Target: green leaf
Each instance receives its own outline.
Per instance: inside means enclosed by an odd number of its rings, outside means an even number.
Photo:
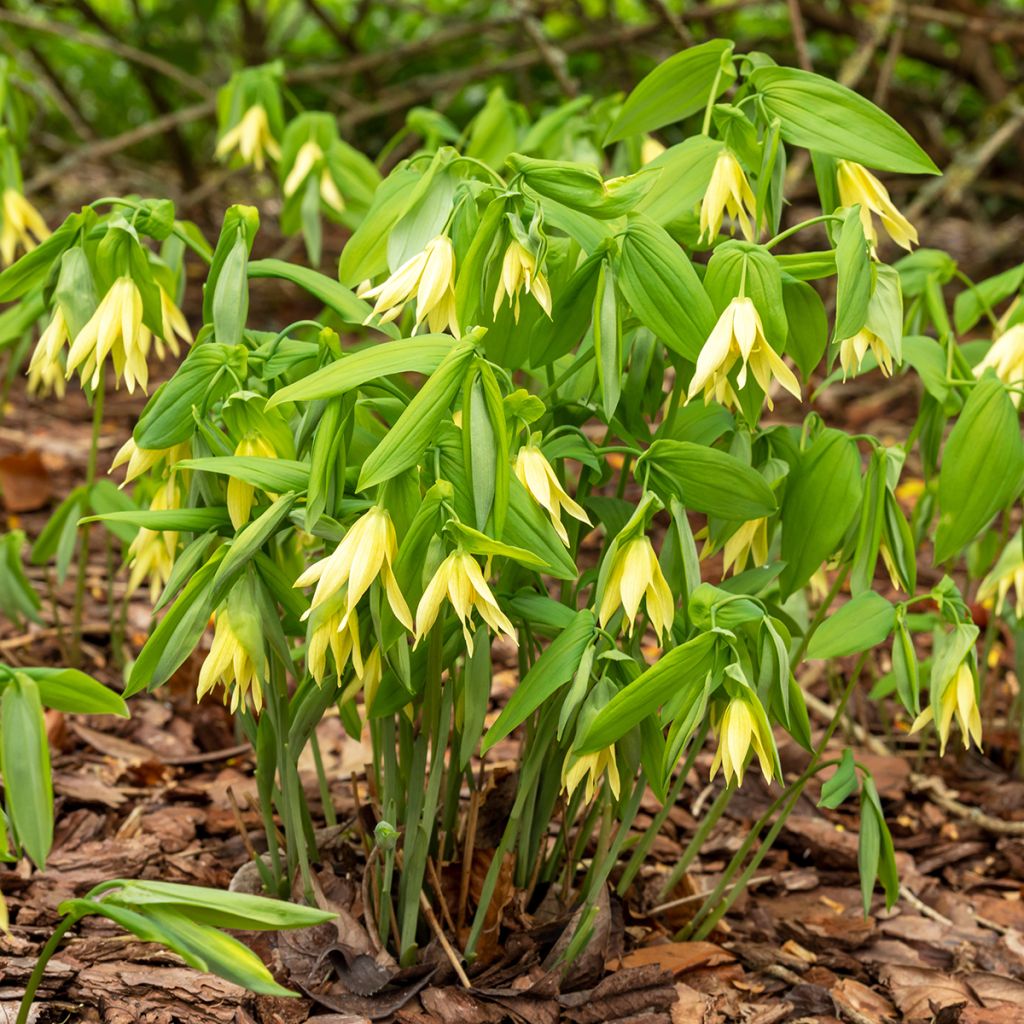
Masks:
[[[269,457],[232,455],[228,456],[215,456],[184,460],[177,463],[177,467],[233,477],[266,491],[273,492],[292,491],[304,493],[309,485],[309,463]]]
[[[661,439],[654,442],[638,461],[638,465],[649,468],[649,483],[660,495],[677,497],[686,508],[732,521],[744,521],[771,515],[778,510],[776,498],[765,478],[753,468],[728,453],[699,444],[669,439]]]
[[[858,866],[864,911],[865,915],[869,914],[875,881],[878,875],[879,856],[881,843],[881,833],[877,815],[862,790],[860,831],[858,845]]]
[[[208,562],[194,574],[146,642],[132,667],[124,695],[128,697],[145,689],[154,689],[167,681],[195,648],[206,629],[215,604],[213,597],[213,581],[218,565],[226,550],[221,546]]]
[[[34,680],[22,672],[14,672],[11,682],[5,687],[0,705],[0,766],[3,774],[5,797],[9,820],[16,838],[38,869],[43,870],[53,839],[53,796],[49,752],[45,722],[38,686]]]
[[[619,313],[614,282],[614,273],[608,261],[602,261],[598,276],[593,312],[593,339],[597,363],[597,372],[603,410],[606,421],[610,422],[618,405],[621,392],[622,364],[622,344],[621,321]]]
[[[480,754],[485,754],[494,744],[508,735],[574,676],[584,651],[594,637],[595,619],[592,611],[586,609],[576,613],[570,624],[565,627],[534,663],[515,690],[499,716],[484,737]]]
[[[450,413],[450,406],[461,385],[466,368],[476,352],[473,340],[463,340],[453,347],[435,371],[416,394],[391,428],[363,462],[356,490],[364,491],[389,479],[406,469],[415,466],[435,435],[438,427]]]
[[[649,191],[636,206],[636,210],[664,227],[693,213],[694,208],[706,192],[722,143],[703,135],[696,135],[670,147],[646,167],[660,172]]]
[[[829,617],[817,628],[808,646],[807,655],[808,659],[831,659],[857,653],[879,645],[887,639],[895,626],[896,614],[894,606],[880,595],[872,591],[865,591],[850,600]]]
[[[189,508],[169,510],[138,509],[106,513],[82,518],[80,522],[96,522],[129,524],[136,527],[158,531],[199,532],[225,525],[231,522],[225,506],[212,506],[203,508]]]
[[[35,286],[42,284],[53,265],[73,243],[79,231],[95,222],[95,214],[90,208],[68,216],[62,225],[38,246],[30,250],[0,273],[0,302],[10,302],[22,297]]]
[[[716,39],[687,49],[662,62],[637,85],[627,98],[605,139],[605,145],[679,121],[705,108],[709,100],[722,94],[734,82],[735,74],[731,59],[734,44],[729,40]]]
[[[280,260],[268,258],[250,262],[247,269],[249,278],[275,278],[287,280],[299,286],[334,312],[344,323],[354,326],[362,326],[373,311],[371,305],[357,297],[353,291],[340,283],[312,269]],[[393,324],[375,325],[374,329],[395,338],[399,337],[399,331]]]
[[[116,879],[102,885],[103,890],[114,889],[118,902],[143,908],[148,905],[161,905],[173,908],[192,919],[214,927],[251,931],[312,927],[336,919],[333,913],[280,900],[238,892],[159,881],[136,879]]]
[[[803,587],[841,542],[859,507],[861,495],[860,457],[855,443],[840,431],[826,428],[800,456],[799,463],[787,483],[781,516],[782,526],[781,558],[787,563],[780,577],[780,590],[785,597]]]
[[[575,562],[558,537],[547,514],[531,497],[516,477],[512,476],[509,481],[509,502],[503,537],[508,544],[531,551],[545,561],[545,572],[559,579],[575,581],[580,574]]]
[[[783,279],[782,292],[788,329],[785,352],[793,359],[805,380],[821,361],[828,343],[829,331],[828,319],[823,302],[815,288],[801,280]]]
[[[849,795],[857,789],[857,781],[855,763],[852,751],[848,748],[843,751],[840,763],[833,774],[822,786],[818,806],[830,809],[835,809],[845,801]]]
[[[619,692],[596,716],[586,733],[577,743],[574,749],[577,754],[595,752],[615,742],[647,716],[653,714],[669,700],[689,699],[697,700],[704,691],[705,678],[713,665],[716,634],[707,631],[664,654],[657,662]]]
[[[763,322],[768,343],[778,352],[784,350],[787,333],[786,313],[783,300],[781,271],[774,257],[766,249],[754,244],[737,240],[729,240],[716,247],[708,263],[704,281],[704,287],[712,302],[716,316],[720,316],[734,298],[742,293],[752,300]]]
[[[212,313],[215,339],[221,344],[236,345],[241,343],[248,314],[249,298],[246,270],[248,259],[248,249],[244,233],[240,231],[222,264],[214,286]]]
[[[448,335],[423,335],[415,338],[374,345],[346,355],[309,375],[275,392],[268,400],[267,409],[286,403],[335,397],[354,390],[369,382],[391,375],[409,372],[431,374],[457,344]]]
[[[941,563],[959,552],[1019,493],[1024,465],[1024,451],[1017,412],[1002,383],[990,371],[973,388],[956,423],[951,431],[944,450],[938,484],[939,519],[936,531],[934,557],[936,563]]]
[[[256,519],[246,525],[230,544],[227,553],[218,566],[213,583],[215,603],[224,593],[231,583],[250,561],[258,550],[271,538],[287,515],[295,501],[296,495],[289,491],[272,504]]]
[[[621,236],[616,278],[619,288],[638,318],[672,350],[694,362],[715,324],[714,308],[691,263],[665,230],[641,214],[633,214],[628,219],[626,231]]]
[[[194,345],[172,378],[158,388],[144,409],[132,434],[138,447],[146,449],[164,449],[190,439],[196,428],[193,410],[204,411],[211,403],[224,396],[233,385],[228,370],[243,371],[246,357],[245,349],[223,346],[212,341]]]
[[[838,342],[854,336],[865,325],[872,288],[872,275],[867,243],[857,209],[851,209],[845,215],[836,249],[837,286],[836,297],[836,315],[834,339]]]
[[[66,668],[34,667],[18,670],[36,682],[43,706],[67,713],[82,714],[111,714],[128,718],[128,709],[122,697],[94,678],[78,670]]]
[[[954,304],[954,322],[957,333],[962,334],[973,328],[986,312],[1018,290],[1024,282],[1024,263],[1023,263],[964,290],[957,295]]]
[[[844,86],[827,78],[803,70],[776,66],[761,66],[752,71],[749,81],[768,117],[780,119],[782,137],[788,143],[833,156],[858,162],[873,168],[900,173],[940,173],[931,159],[896,121],[868,100]]]

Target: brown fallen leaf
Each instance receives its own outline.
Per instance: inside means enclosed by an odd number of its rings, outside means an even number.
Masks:
[[[977,1006],[979,1002],[972,994],[964,980],[938,971],[897,965],[885,965],[879,970],[880,977],[891,993],[894,1001],[906,1021],[931,1021],[936,1011],[942,1008],[960,1004]]]
[[[49,474],[38,452],[33,450],[25,453],[8,455],[0,458],[0,491],[4,508],[9,512],[17,513],[33,511],[45,508],[52,498],[53,490]]]
[[[852,978],[843,978],[830,990],[833,1000],[838,1008],[846,1011],[848,1016],[852,1017],[857,1013],[865,1024],[869,1021],[873,1024],[888,1024],[895,1019],[895,1008],[885,997]]]
[[[642,947],[631,952],[619,961],[612,962],[607,965],[609,970],[656,965],[676,976],[697,968],[712,967],[736,961],[734,954],[713,943],[707,942],[670,942]]]

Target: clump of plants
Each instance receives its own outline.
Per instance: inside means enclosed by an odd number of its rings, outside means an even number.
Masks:
[[[866,911],[878,880],[890,906],[900,893],[891,839],[869,770],[829,746],[854,688],[884,650],[892,665],[878,699],[894,698],[906,727],[981,746],[978,629],[952,576],[921,590],[917,565],[951,566],[968,548],[986,594],[1023,593],[1020,546],[989,528],[1020,496],[1024,467],[1019,412],[1024,365],[1020,270],[974,286],[944,253],[924,249],[877,174],[936,174],[932,161],[899,125],[871,103],[837,83],[714,39],[656,67],[624,101],[571,101],[533,121],[498,92],[458,138],[419,149],[385,175],[341,138],[328,115],[305,113],[286,123],[273,67],[238,74],[221,94],[219,157],[275,167],[284,199],[282,222],[301,231],[317,264],[324,216],[350,227],[336,277],[284,260],[251,258],[260,218],[252,206],[231,206],[213,246],[165,200],[107,196],[78,212],[0,275],[0,299],[28,305],[46,324],[28,369],[38,387],[82,386],[101,420],[105,380],[146,390],[148,359],[163,346],[190,346],[174,376],[154,391],[116,465],[126,465],[131,499],[90,472],[33,550],[68,571],[77,533],[98,520],[125,546],[132,588],[149,586],[157,624],[127,672],[126,696],[163,685],[196,649],[209,645],[196,690],[223,698],[252,745],[270,855],[258,863],[267,893],[312,892],[315,826],[299,777],[299,757],[312,746],[326,812],[332,814],[315,728],[335,708],[350,736],[370,735],[373,753],[365,794],[378,820],[369,884],[380,939],[408,964],[429,933],[421,917],[428,869],[471,860],[488,751],[511,735],[518,739],[515,798],[479,893],[451,940],[472,963],[502,870],[529,895],[559,884],[580,922],[566,958],[584,948],[602,891],[630,887],[658,830],[630,833],[646,790],[671,807],[709,739],[724,784],[664,888],[677,884],[753,763],[776,795],[684,932],[704,938],[741,893],[809,781],[828,770],[823,806],[860,799],[860,870]],[[824,422],[815,398],[867,373],[919,377],[917,420],[901,443]],[[270,331],[249,316],[249,294],[265,277],[287,280],[323,305],[323,314]],[[806,660],[849,658],[827,728],[814,740],[798,675]],[[809,150],[821,213],[782,229],[790,157]],[[186,259],[204,264],[203,323],[193,338],[180,311]],[[808,751],[804,771],[784,778],[777,745],[783,735]],[[492,715],[495,665],[517,668],[511,699]],[[910,463],[921,486],[911,509],[896,495]],[[986,318],[992,340],[957,341]],[[893,265],[879,258],[890,240],[908,253]],[[929,658],[919,657],[916,635],[932,633]]]

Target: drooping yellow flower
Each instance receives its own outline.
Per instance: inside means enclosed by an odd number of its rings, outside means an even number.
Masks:
[[[191,445],[189,441],[164,449],[144,449],[137,446],[133,437],[129,437],[116,454],[108,472],[111,472],[127,462],[127,469],[122,487],[131,482],[154,467],[159,462],[164,459],[168,468],[191,456]]]
[[[333,653],[336,674],[339,680],[351,657],[357,677],[361,677],[365,669],[360,645],[358,614],[354,611],[344,614],[339,606],[335,609],[314,611],[311,617],[306,654],[307,665],[311,674],[317,682],[321,684],[326,673],[326,656],[328,649]]]
[[[972,740],[980,751],[982,744],[982,728],[974,676],[966,660],[960,664],[953,678],[947,680],[939,698],[940,719],[936,724],[940,739],[940,754],[944,755],[954,714],[959,724],[965,750],[969,749]],[[930,704],[915,720],[910,732],[914,734],[934,719],[934,708]]]
[[[739,296],[733,299],[723,312],[700,352],[688,391],[688,401],[703,390],[706,405],[712,398],[727,406],[735,406],[737,399],[728,375],[737,362],[741,363],[736,384],[742,389],[746,382],[748,367],[764,392],[769,409],[774,408],[769,392],[773,378],[799,400],[801,396],[799,384],[795,376],[766,339],[760,316],[751,298]]]
[[[675,614],[675,604],[650,540],[644,535],[628,541],[617,550],[601,596],[598,615],[601,627],[605,627],[619,607],[625,610],[628,634],[632,635],[641,600],[645,602],[647,614],[657,635],[662,638],[671,627]]]
[[[608,786],[615,798],[619,798],[621,785],[614,744],[595,752],[581,755],[568,752],[562,767],[562,789],[570,798],[585,778],[586,782],[584,798],[587,805],[592,802],[597,785],[607,772]]]
[[[728,703],[716,728],[718,742],[710,774],[713,779],[721,766],[727,783],[742,784],[748,754],[752,747],[758,758],[765,781],[770,783],[774,775],[774,759],[771,754],[772,742],[770,731],[753,709],[748,699],[734,696]]]
[[[263,708],[261,682],[250,654],[241,640],[233,624],[230,609],[224,604],[215,615],[215,631],[211,648],[200,670],[196,697],[197,701],[219,684],[223,686],[225,705],[230,701],[230,710],[234,713],[250,697],[257,713]]]
[[[909,251],[918,241],[916,229],[894,205],[886,188],[871,172],[856,162],[840,159],[837,164],[837,181],[840,203],[844,207],[860,206],[859,214],[865,235],[873,251],[877,248],[878,238],[872,215],[876,214],[889,235],[896,244]]]
[[[226,502],[231,522],[236,531],[248,523],[255,496],[255,486],[235,476],[230,476],[227,485]],[[277,458],[277,454],[270,442],[257,433],[248,433],[237,445],[234,452],[236,456],[252,456],[270,458]]]
[[[975,376],[980,377],[986,370],[991,368],[999,379],[1008,385],[1020,387],[1024,385],[1024,323],[1018,323],[1006,330],[997,337],[983,358],[974,369]],[[1015,406],[1019,408],[1021,403],[1021,391],[1010,392]]]
[[[448,328],[454,336],[460,336],[455,310],[454,277],[455,273],[455,254],[451,241],[445,234],[432,239],[423,250],[406,261],[382,283],[374,287],[360,286],[356,293],[362,298],[375,300],[373,311],[367,323],[375,316],[383,323],[393,322],[401,313],[407,302],[416,299],[416,317],[414,332],[425,320],[431,332],[439,333]]]
[[[215,155],[217,159],[222,159],[236,149],[244,164],[252,164],[258,172],[264,170],[265,154],[275,161],[280,159],[280,148],[271,131],[267,112],[261,104],[252,104],[236,125],[226,131],[221,137],[216,146]]]
[[[539,447],[528,443],[519,449],[514,468],[516,476],[538,504],[546,510],[560,539],[567,545],[569,541],[567,531],[561,520],[562,509],[580,522],[590,525],[590,521],[585,511],[563,488],[556,474]]]
[[[6,188],[3,193],[0,203],[2,207],[2,226],[0,226],[0,261],[5,267],[13,262],[19,246],[26,252],[35,248],[37,244],[49,237],[50,232],[44,220],[35,208],[16,188]]]
[[[893,370],[893,354],[885,340],[865,326],[854,335],[842,340],[840,344],[839,356],[844,382],[850,373],[858,373],[869,349],[873,354],[884,377],[891,377]]]
[[[723,577],[732,569],[734,575],[743,572],[749,559],[755,568],[767,563],[768,549],[767,517],[761,517],[741,524],[725,543],[723,551],[723,564],[722,573]]]
[[[164,343],[176,358],[180,353],[178,342],[179,337],[186,345],[192,345],[193,337],[187,321],[181,310],[163,287],[159,286],[162,322],[162,335],[156,338],[156,346],[158,358],[165,359]]]
[[[311,612],[346,588],[346,605],[337,628],[343,629],[358,603],[376,578],[380,578],[394,615],[408,630],[413,631],[413,621],[406,601],[400,590],[392,568],[397,552],[396,533],[390,514],[379,506],[374,506],[353,524],[335,550],[329,555],[313,564],[295,580],[294,587],[302,588],[317,583],[311,606]]]
[[[131,277],[123,276],[115,280],[90,319],[74,339],[67,357],[66,375],[68,379],[77,368],[82,380],[90,379],[91,388],[99,387],[103,365],[108,356],[112,358],[118,379],[123,379],[129,392],[133,392],[137,382],[145,392],[148,382],[147,357],[151,334],[142,324],[143,304],[141,293]]]
[[[1024,621],[1024,556],[1020,531],[1010,540],[996,564],[981,582],[977,595],[978,602],[989,606],[994,601],[995,614],[1001,614],[1011,589],[1015,592],[1014,608],[1018,620]]]
[[[724,214],[728,213],[733,222],[732,231],[738,220],[744,237],[749,241],[755,241],[755,235],[752,221],[756,214],[756,200],[741,165],[729,149],[723,148],[717,158],[700,210],[700,236],[702,240],[711,242],[720,232]]]
[[[533,296],[550,319],[552,312],[552,300],[549,286],[545,275],[537,270],[536,257],[518,241],[514,239],[509,243],[504,255],[501,272],[493,303],[493,315],[496,316],[506,296],[513,311],[514,319],[518,323],[521,309],[520,302],[520,293],[524,290]]]
[[[339,213],[345,211],[345,202],[329,170],[323,163],[324,154],[320,146],[311,139],[301,146],[283,185],[283,192],[286,198],[294,195],[317,166],[321,165],[319,183],[320,198]]]
[[[417,607],[415,619],[415,635],[417,644],[435,623],[443,600],[447,596],[462,626],[468,651],[473,654],[472,617],[474,609],[494,632],[504,634],[515,642],[515,633],[511,622],[502,611],[484,577],[475,557],[458,548],[443,560],[428,584]]]
[[[49,323],[40,336],[30,361],[28,369],[28,388],[30,393],[43,396],[55,392],[61,398],[65,393],[65,370],[60,359],[60,355],[68,339],[68,332],[62,309],[58,306],[54,312]]]
[[[131,568],[128,586],[128,593],[134,593],[145,580],[149,580],[150,602],[155,603],[170,577],[177,549],[178,533],[174,531],[157,531],[142,526],[128,548],[127,560]],[[178,488],[173,476],[156,491],[149,506],[151,510],[167,511],[180,507]]]

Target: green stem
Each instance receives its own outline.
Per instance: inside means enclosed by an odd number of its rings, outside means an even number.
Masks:
[[[718,795],[701,822],[697,830],[659,892],[659,899],[664,900],[672,891],[679,882],[703,846],[707,838],[724,813],[736,790],[736,786],[726,786]]]
[[[696,934],[705,937],[733,904],[774,841],[794,807],[807,781],[822,768],[821,759],[827,745],[839,724],[868,656],[866,651],[858,660],[833,718],[815,749],[806,769],[796,781],[786,788],[750,830],[745,840],[730,862],[714,889],[706,897],[696,915],[675,937],[680,941],[688,940]],[[761,832],[781,806],[785,807],[761,845],[752,862],[735,886],[724,896],[731,880],[749,853]],[[710,917],[710,924],[704,925]]]
[[[699,734],[692,742],[686,759],[668,792],[664,803],[634,849],[617,886],[617,892],[620,897],[624,896],[636,875],[645,861],[650,849],[674,806],[702,748],[708,731],[708,726],[706,722]]]
[[[709,136],[713,109],[718,95],[719,86],[723,70],[721,63],[716,72],[709,94],[705,110],[702,124],[701,135],[705,136]]]
[[[337,820],[324,767],[318,739],[314,730],[310,736],[310,744],[315,766],[325,823],[327,827],[333,827],[337,824]]]
[[[826,215],[821,215],[808,219],[790,227],[776,235],[764,244],[764,248],[770,249],[780,242],[807,227],[820,223],[838,220],[839,218],[831,214]]]
[[[179,222],[175,220],[171,232],[178,237],[186,246],[198,255],[208,264],[212,264],[212,256],[180,227]],[[103,197],[88,204],[93,208],[103,205],[118,205],[125,206],[135,211],[143,209],[141,204],[129,199],[121,197]]]
[[[87,522],[80,527],[79,542],[79,561],[77,571],[72,621],[72,640],[73,648],[70,653],[72,667],[77,667],[80,662],[81,652],[81,632],[89,556],[89,541],[91,530],[91,524]],[[95,482],[97,471],[99,439],[102,427],[105,388],[102,376],[94,394],[91,441],[87,464],[85,487],[86,502],[90,502],[92,488]]]
[[[34,997],[44,974],[47,963],[57,949],[64,936],[81,918],[81,914],[71,913],[60,922],[41,952],[26,986],[25,992],[16,1019],[16,1024],[27,1024]]]

